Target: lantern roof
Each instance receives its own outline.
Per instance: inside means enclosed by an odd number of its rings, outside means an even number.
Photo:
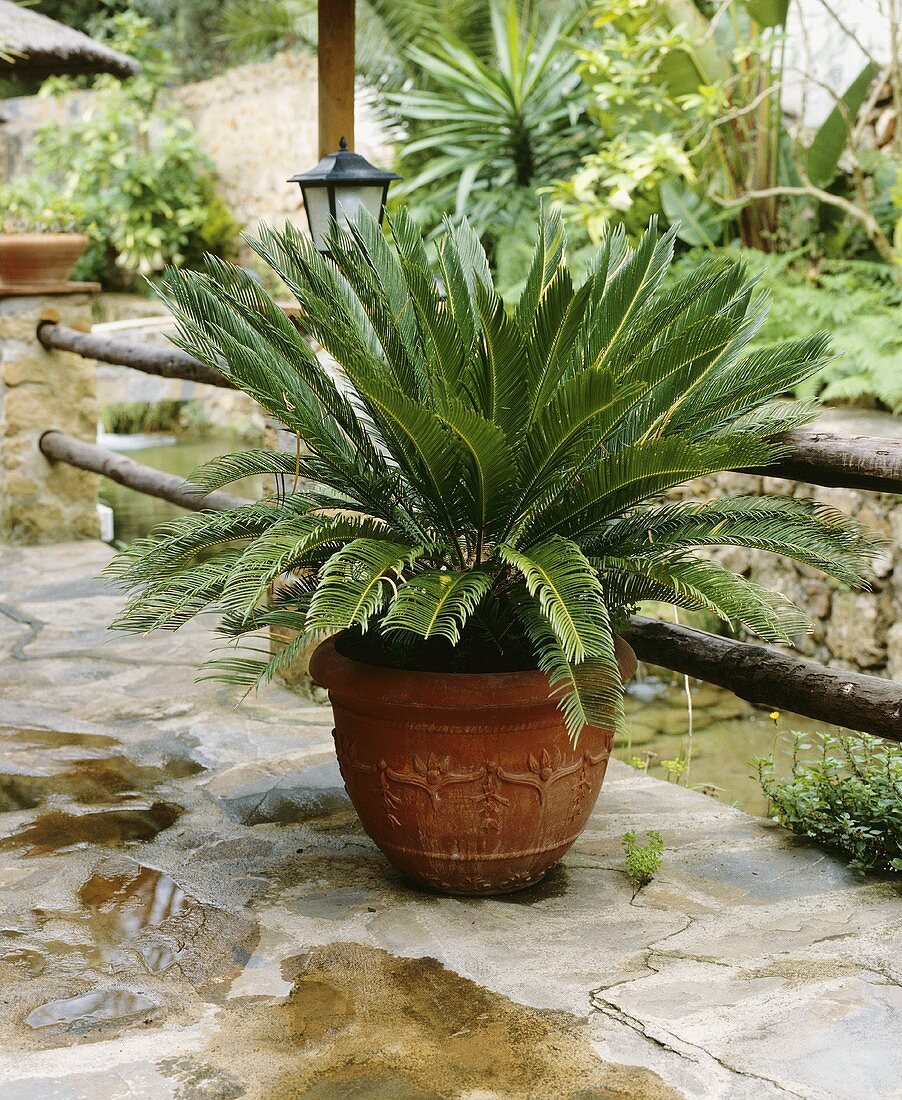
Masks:
[[[346,138],[342,137],[338,151],[326,154],[313,169],[291,176],[288,182],[297,182],[302,186],[353,185],[382,184],[403,178],[400,175],[380,169],[373,165],[361,155],[347,150]]]

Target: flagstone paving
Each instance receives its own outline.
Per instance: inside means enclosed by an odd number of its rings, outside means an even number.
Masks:
[[[0,1002],[0,1100],[178,1100],[490,1097],[583,1098],[889,1098],[902,1096],[902,903],[892,884],[853,876],[841,863],[762,820],[613,763],[590,828],[559,867],[534,889],[501,899],[452,899],[422,893],[392,871],[362,832],[345,796],[331,750],[329,712],[275,685],[237,707],[233,690],[192,677],[211,638],[202,624],[144,640],[104,632],[121,599],[95,578],[111,552],[100,543],[0,551]],[[623,871],[620,837],[629,828],[661,830],[666,842],[665,863],[652,885],[633,898]]]

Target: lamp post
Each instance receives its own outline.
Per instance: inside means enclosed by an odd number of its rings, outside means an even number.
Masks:
[[[346,228],[361,208],[365,208],[381,224],[384,214],[388,189],[392,181],[400,179],[400,175],[382,170],[369,163],[364,157],[347,149],[346,141],[342,136],[338,151],[325,155],[313,169],[294,175],[288,182],[297,182],[301,188],[311,236],[318,252],[329,254],[328,237],[333,218],[340,227]]]

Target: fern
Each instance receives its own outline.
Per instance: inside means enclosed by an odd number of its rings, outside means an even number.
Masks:
[[[269,296],[241,270],[214,260],[200,273],[169,272],[162,292],[179,323],[179,344],[221,370],[304,440],[303,452],[224,455],[194,478],[206,490],[264,471],[281,476],[277,496],[225,512],[192,514],[159,527],[115,562],[110,570],[133,595],[114,626],[124,629],[176,628],[201,611],[216,612],[226,648],[208,663],[207,674],[248,686],[267,679],[313,639],[342,630],[348,647],[390,664],[442,669],[539,668],[545,672],[574,739],[584,727],[618,728],[624,715],[613,634],[642,599],[707,610],[772,640],[790,641],[807,627],[795,606],[694,553],[713,544],[747,546],[796,558],[851,585],[859,583],[876,548],[858,524],[816,503],[764,497],[678,504],[661,499],[670,488],[704,474],[771,463],[782,452],[772,435],[809,419],[814,409],[776,400],[821,369],[826,342],[817,334],[752,348],[765,315],[744,266],[704,263],[679,280],[668,275],[674,236],[650,229],[632,249],[620,230],[609,234],[579,285],[567,268],[564,229],[554,213],[542,218],[520,298],[509,312],[496,289],[483,248],[467,223],[449,224],[436,249],[441,295],[420,229],[403,212],[392,219],[388,236],[365,214],[345,232],[334,229],[329,260],[295,229],[264,229],[253,246],[297,296],[309,330],[341,367],[336,373],[324,366]],[[273,656],[265,630],[295,629],[297,639]]]

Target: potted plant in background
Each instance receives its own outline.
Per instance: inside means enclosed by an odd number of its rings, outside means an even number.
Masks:
[[[566,265],[564,233],[556,216],[544,216],[522,294],[510,313],[497,294],[484,251],[467,224],[447,228],[437,247],[437,282],[421,232],[402,211],[391,222],[390,238],[365,214],[346,233],[334,227],[328,259],[294,228],[264,230],[253,246],[297,295],[308,331],[336,358],[339,372],[326,368],[288,317],[245,271],[211,258],[204,273],[170,271],[163,292],[180,325],[179,345],[220,370],[299,436],[309,453],[250,452],[223,456],[194,476],[206,490],[264,471],[282,475],[283,493],[229,511],[188,515],[159,527],[116,560],[111,571],[135,592],[115,626],[133,631],[177,627],[202,611],[218,611],[227,652],[209,661],[209,674],[249,687],[321,637],[310,672],[331,693],[338,757],[347,789],[367,831],[395,865],[432,888],[487,895],[534,883],[560,858],[584,827],[602,782],[613,735],[623,722],[622,685],[635,660],[616,632],[641,600],[709,610],[770,640],[787,642],[806,629],[806,618],[793,604],[694,552],[704,546],[733,544],[785,554],[857,586],[873,549],[856,523],[811,501],[764,496],[678,504],[661,499],[672,486],[701,475],[772,462],[782,451],[773,434],[811,418],[811,408],[776,399],[823,363],[826,342],[820,335],[747,354],[761,311],[741,265],[709,260],[675,285],[662,286],[674,239],[650,229],[633,249],[619,230],[607,235],[583,284],[574,287]],[[273,657],[264,635],[271,626],[297,630],[297,639]]]
[[[14,183],[0,188],[0,281],[7,286],[52,284],[64,282],[90,243],[90,237],[82,231],[86,219],[81,204],[56,193],[31,176],[23,176]]]

